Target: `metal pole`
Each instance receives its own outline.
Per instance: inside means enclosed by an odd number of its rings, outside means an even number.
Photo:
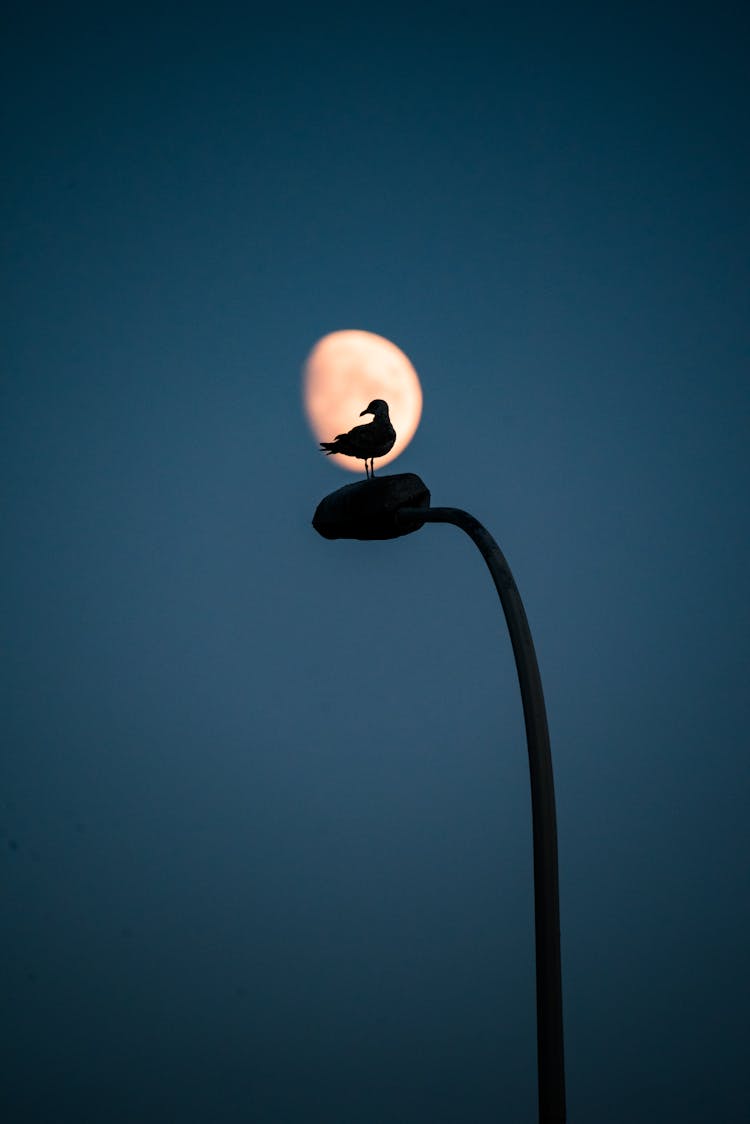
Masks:
[[[500,599],[511,639],[522,698],[527,741],[531,788],[535,915],[539,1124],[564,1124],[566,1119],[565,1098],[557,838],[553,776],[548,728],[540,674],[530,631],[522,601],[506,559],[494,539],[479,521],[463,510],[452,508],[402,509],[398,513],[399,518],[453,524],[466,532],[479,549],[489,569]]]

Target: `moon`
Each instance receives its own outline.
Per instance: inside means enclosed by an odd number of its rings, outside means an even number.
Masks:
[[[367,424],[368,418],[360,419],[360,413],[373,399],[382,398],[388,403],[391,420],[397,434],[394,446],[388,454],[376,460],[376,467],[383,467],[400,455],[411,441],[418,427],[422,410],[422,392],[419,378],[409,359],[396,345],[384,337],[367,331],[350,329],[332,332],[323,337],[315,344],[306,361],[303,373],[303,397],[309,423],[318,441],[329,441],[359,424]],[[329,459],[345,469],[362,474],[364,461],[334,453]]]

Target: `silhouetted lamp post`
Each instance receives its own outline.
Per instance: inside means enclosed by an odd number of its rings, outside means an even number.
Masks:
[[[343,487],[321,501],[313,519],[313,527],[325,538],[385,539],[399,537],[421,528],[425,522],[451,523],[465,531],[479,549],[491,573],[505,615],[515,659],[522,699],[527,741],[531,787],[535,917],[539,1124],[564,1124],[565,1104],[557,839],[553,777],[548,729],[540,675],[528,622],[519,593],[506,560],[494,539],[473,516],[457,508],[430,508],[430,492],[419,477],[409,473],[375,478]]]

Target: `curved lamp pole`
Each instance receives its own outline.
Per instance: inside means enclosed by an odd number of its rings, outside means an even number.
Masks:
[[[540,674],[526,614],[508,563],[494,539],[478,520],[458,508],[430,508],[430,492],[414,473],[375,478],[343,487],[322,500],[313,519],[313,527],[326,538],[386,539],[405,535],[422,527],[425,522],[451,523],[466,532],[479,549],[495,583],[509,631],[520,686],[527,739],[531,789],[535,916],[538,1088],[539,1124],[565,1124],[565,1101],[557,837],[554,789],[549,735]]]

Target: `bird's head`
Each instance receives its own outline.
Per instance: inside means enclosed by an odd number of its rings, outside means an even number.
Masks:
[[[389,418],[388,404],[383,400],[377,399],[370,402],[370,404],[361,412],[360,417],[371,413],[377,418]]]

